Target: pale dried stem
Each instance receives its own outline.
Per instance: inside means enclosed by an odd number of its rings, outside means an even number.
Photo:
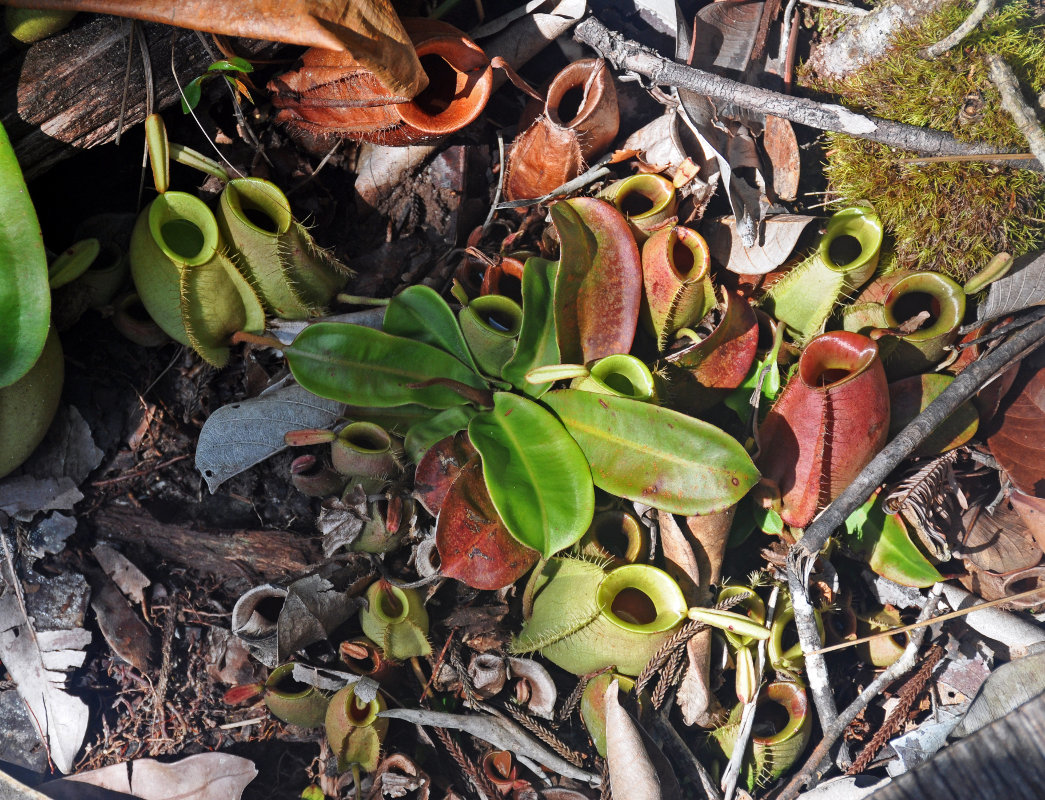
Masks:
[[[592,16],[575,28],[575,38],[593,48],[618,69],[648,77],[653,85],[679,87],[750,110],[779,117],[820,130],[844,133],[896,148],[932,155],[991,155],[1005,152],[986,144],[961,142],[943,132],[858,114],[841,106],[788,95],[741,83],[666,59],[649,49],[609,29]],[[1045,168],[1037,159],[1008,164],[1041,171]]]
[[[812,787],[826,771],[831,749],[852,721],[889,685],[916,666],[918,654],[925,632],[924,627],[912,635],[907,646],[899,659],[867,686],[849,706],[832,720],[831,724],[823,727],[822,740],[812,752],[801,769],[781,791],[775,800],[795,800],[807,784]],[[940,596],[941,588],[938,583],[930,593],[928,600],[919,616],[919,622],[924,622],[932,613]]]
[[[930,60],[935,59],[954,47],[966,37],[981,22],[984,17],[995,5],[995,0],[979,0],[967,18],[950,34],[934,44],[922,49],[919,54],[924,58]]]
[[[1040,162],[1045,163],[1045,133],[1038,122],[1035,112],[1024,100],[1016,77],[1012,70],[1002,57],[992,53],[986,57],[991,79],[1001,95],[1003,109],[1012,117],[1022,135],[1026,138],[1030,150]]]

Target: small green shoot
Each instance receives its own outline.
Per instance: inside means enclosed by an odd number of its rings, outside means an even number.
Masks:
[[[247,74],[253,71],[253,66],[243,58],[235,57],[230,59],[224,59],[216,61],[209,66],[204,74],[197,77],[184,87],[183,91],[182,106],[183,113],[188,114],[198,105],[202,96],[202,86],[204,82],[217,76],[223,77],[237,96],[249,102],[253,101],[245,83],[238,77],[237,73]]]

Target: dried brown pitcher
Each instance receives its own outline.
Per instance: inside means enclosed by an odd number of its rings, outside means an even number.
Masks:
[[[582,173],[588,161],[604,152],[616,136],[619,125],[619,111],[612,76],[602,59],[585,59],[570,64],[557,74],[548,87],[543,106],[536,101],[530,101],[519,122],[520,133],[516,138],[507,159],[504,187],[505,196],[510,200],[529,199],[541,197]]]
[[[319,137],[331,134],[391,146],[407,145],[428,141],[460,130],[475,120],[483,110],[492,90],[492,68],[484,52],[460,31],[449,24],[429,19],[404,19],[403,23],[429,80],[428,86],[412,99],[393,95],[370,70],[345,53],[313,48],[304,53],[300,69],[275,78],[269,85],[274,105],[279,109],[275,120],[306,136]]]

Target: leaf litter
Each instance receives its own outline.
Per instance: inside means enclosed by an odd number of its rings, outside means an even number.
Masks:
[[[144,427],[134,431],[132,406],[138,401],[116,403],[122,420],[106,421],[102,403],[114,390],[96,377],[86,380],[96,407],[87,410],[58,437],[72,449],[53,454],[52,468],[0,482],[5,511],[18,518],[4,535],[11,552],[6,568],[3,619],[17,622],[5,629],[2,662],[19,689],[37,695],[26,701],[34,716],[54,721],[44,729],[53,764],[62,771],[85,770],[110,762],[136,762],[130,781],[111,786],[144,797],[152,796],[132,780],[148,771],[143,756],[181,756],[196,748],[253,747],[260,753],[285,749],[291,754],[289,772],[280,773],[277,783],[286,796],[297,796],[309,781],[327,796],[349,796],[356,781],[349,773],[337,777],[329,773],[322,735],[274,721],[261,701],[264,670],[245,657],[244,642],[259,661],[271,667],[288,659],[301,662],[294,678],[302,685],[317,683],[330,692],[347,676],[334,651],[354,633],[364,586],[378,576],[387,584],[389,595],[400,585],[415,584],[432,623],[428,633],[433,655],[391,666],[394,678],[381,677],[376,681],[409,710],[381,713],[437,726],[435,738],[419,729],[393,726],[394,736],[385,742],[387,759],[377,771],[374,786],[391,781],[390,770],[399,770],[401,785],[415,787],[421,797],[429,774],[441,783],[449,779],[462,797],[489,787],[489,778],[476,766],[491,748],[514,751],[520,757],[522,790],[535,796],[592,797],[597,774],[612,777],[623,767],[619,744],[623,740],[630,755],[639,747],[658,749],[647,736],[658,727],[644,712],[633,715],[618,708],[614,717],[610,764],[607,772],[589,747],[586,735],[575,723],[563,724],[562,715],[569,712],[571,688],[580,691],[584,683],[553,667],[550,674],[563,699],[558,714],[540,723],[517,709],[526,694],[525,682],[509,676],[503,689],[479,701],[466,668],[469,655],[501,659],[528,604],[526,579],[510,586],[528,570],[528,563],[486,586],[466,585],[446,577],[452,573],[474,582],[463,562],[417,563],[431,557],[438,523],[445,527],[444,514],[420,515],[399,530],[399,504],[411,494],[410,472],[398,473],[390,484],[375,490],[346,479],[350,502],[342,509],[332,506],[320,514],[320,501],[301,497],[289,484],[285,433],[306,428],[332,428],[359,411],[345,409],[339,402],[321,399],[284,380],[279,352],[252,348],[229,369],[218,373],[185,356],[173,358],[167,371],[142,352],[132,352],[126,362],[140,365],[147,382],[131,381],[158,409],[142,418]],[[773,172],[764,171],[756,148],[748,144],[750,133],[729,121],[725,137],[721,128],[713,134],[717,147],[694,150],[689,128],[659,139],[672,147],[643,147],[645,168],[664,168],[661,158],[671,161],[676,185],[690,190],[689,224],[699,227],[701,214],[709,214],[703,228],[712,244],[712,257],[727,271],[747,276],[739,279],[720,273],[718,281],[738,288],[741,297],[755,297],[764,278],[796,258],[814,237],[808,227],[818,209],[801,199],[789,207],[774,204],[790,195],[781,170],[795,170],[800,163],[802,179],[817,187],[816,170],[776,132],[765,144]],[[430,167],[421,166],[421,178],[410,187],[422,193],[379,225],[355,223],[358,242],[334,243],[348,256],[379,248],[382,238],[392,242],[420,234],[436,245],[429,257],[390,265],[384,272],[359,278],[373,296],[384,297],[421,282],[441,292],[449,287],[455,273],[454,257],[446,255],[473,225],[482,230],[483,216],[492,200],[485,185],[475,189],[470,173],[496,177],[496,148],[471,138],[461,151],[468,154],[457,166],[462,199],[455,211],[455,230],[427,228],[417,208],[424,203],[424,183],[447,180]],[[24,608],[14,587],[32,578],[33,560],[65,582],[96,569],[94,558],[86,556],[97,532],[90,521],[95,510],[105,504],[124,505],[145,524],[153,517],[184,532],[184,556],[175,563],[163,563],[150,554],[147,540],[95,552],[106,573],[92,579],[94,618],[77,621],[59,631],[74,647],[60,649],[57,660],[50,656],[54,631],[37,620],[56,616],[46,605],[38,615],[27,611],[35,596],[26,595]],[[656,514],[641,516],[641,528],[653,531],[647,558],[658,564],[674,563],[694,587],[723,583],[742,584],[747,573],[780,564],[782,551],[751,522],[758,510],[744,500],[728,535],[762,547],[732,545],[725,553],[723,578],[713,566],[708,579],[707,545],[687,519],[661,511],[659,528],[666,541],[658,544]],[[325,533],[324,551],[335,563],[315,563],[309,575],[288,575],[283,582],[266,584],[247,561],[230,563],[225,576],[205,578],[193,572],[192,533],[195,526],[212,530],[272,532],[291,537],[314,537]],[[812,581],[826,620],[828,640],[845,642],[833,632],[851,614],[857,633],[886,593],[909,612],[925,594],[895,586],[888,589],[886,577],[870,575],[858,556],[860,547],[850,547],[843,539],[841,550]],[[974,538],[951,526],[953,514],[946,525],[937,524],[956,558],[947,568],[960,574],[959,580],[983,598],[1004,597],[1034,587],[1037,577],[1024,575],[1012,581],[1004,568],[1015,564],[1012,542],[994,545],[982,531]],[[880,714],[891,705],[879,697],[867,712],[867,727],[849,731],[853,741],[884,741],[898,733],[894,748],[900,755],[887,774],[899,774],[925,755],[922,744],[910,745],[915,733],[923,731],[924,748],[936,747],[947,735],[930,727],[924,702],[917,701],[923,686],[934,679],[925,669],[919,686],[909,682],[900,692],[907,702],[882,727]],[[708,645],[693,635],[660,661],[683,673],[678,701],[689,720],[702,714],[686,711],[712,698],[711,711],[734,702],[731,678],[738,662],[730,650],[726,662],[711,662],[708,644],[722,639],[705,631]],[[1023,488],[1037,491],[1013,461],[1006,465],[1004,452],[993,453],[1004,469],[1000,476],[979,440],[959,452],[949,484],[972,506],[997,511],[996,499],[1010,478]],[[1011,272],[990,287],[974,318],[981,322],[1018,314],[1040,302],[1040,256],[1032,255],[1018,261]],[[1033,657],[1015,658],[1032,638],[1027,630],[1011,636],[1011,628],[1034,623],[1003,616],[986,625],[982,637],[998,650],[992,656],[1025,670]],[[213,766],[199,772],[184,761],[185,773],[218,790],[221,778],[241,775],[242,786],[223,790],[223,796],[251,796],[249,763],[215,761]],[[927,508],[910,511],[899,523],[908,532],[892,567],[912,558],[912,548],[923,548],[932,521]],[[742,52],[758,31],[751,19],[717,15],[710,23],[738,29],[719,31],[725,42],[744,46],[726,53],[740,59],[734,66],[739,69],[747,64]],[[508,227],[521,244],[540,249],[541,255],[554,260],[557,248],[539,237],[542,211],[514,218]],[[295,196],[293,202],[324,217],[317,236],[328,235],[334,227],[319,205],[333,196],[329,175],[314,180],[317,197]],[[396,544],[385,552],[356,553],[365,527],[374,534],[374,504],[382,504],[380,521]],[[846,648],[830,658],[852,672],[854,689],[864,687],[875,673],[863,657]],[[113,699],[113,708],[100,713],[101,729],[87,734],[87,718],[75,698],[85,693]],[[276,132],[268,133],[268,149],[307,172],[306,158]],[[549,765],[568,779],[556,790],[540,783],[526,767],[528,757]],[[644,94],[617,83],[625,100],[650,118],[670,119]],[[943,662],[959,663],[951,646],[964,628],[952,621],[939,641],[949,644]],[[514,117],[518,103],[496,99],[488,114],[499,120]],[[400,437],[425,411],[412,408],[413,418],[385,422]],[[1022,695],[993,699],[994,688],[983,702],[999,710],[1014,707]],[[332,156],[331,167],[340,176],[348,173],[355,153]],[[192,453],[210,495],[184,462],[167,463]],[[627,36],[642,38],[643,16],[623,22]],[[710,763],[721,754],[691,741],[699,761]],[[663,28],[675,28],[674,15],[648,10]],[[118,431],[88,444],[82,438],[83,430]],[[686,738],[694,729],[674,715],[668,723]],[[35,632],[39,646],[27,651],[23,639],[12,632]],[[775,784],[763,773],[751,789],[756,795]],[[1035,378],[1020,377],[1017,392],[1033,392]],[[583,767],[572,765],[560,753],[582,753]],[[574,14],[566,5],[551,10],[531,4],[541,13]],[[512,247],[511,242],[487,240],[483,245],[493,250]],[[77,694],[67,693],[65,670],[72,670]],[[97,355],[88,355],[83,362],[106,374]],[[671,796],[666,784],[655,790],[648,779],[650,796]],[[271,767],[263,754],[253,759],[269,778]],[[685,773],[682,762],[674,759],[668,766],[675,777]],[[702,164],[694,173],[678,158],[680,154]],[[653,774],[666,763],[658,751],[653,754]],[[299,331],[290,324],[282,341],[287,345]],[[1019,569],[1033,567],[1042,559],[1031,554]],[[760,592],[767,577],[746,578]],[[442,764],[432,758],[448,753],[458,761]],[[714,196],[715,171],[726,189]],[[86,632],[96,625],[109,645]],[[415,763],[404,753],[419,753],[418,746],[427,753]],[[712,712],[705,721],[713,727],[724,722]],[[1024,536],[1018,549],[1025,554],[1033,536]],[[87,320],[92,331],[103,331],[101,320]],[[43,511],[76,512],[77,516],[54,512],[48,517],[33,517]],[[549,76],[536,69],[532,79],[537,84]],[[902,581],[911,578],[882,569],[878,570]],[[380,315],[369,314],[372,326],[380,328]],[[455,717],[469,716],[470,723],[438,715],[451,713]],[[414,442],[418,456],[431,444]],[[799,128],[797,145],[810,146]],[[94,485],[85,481],[100,464]],[[447,485],[461,490],[453,472]],[[450,433],[468,426],[454,420]],[[433,502],[433,512],[444,505],[443,496]],[[639,331],[637,348],[649,346]],[[977,558],[966,556],[969,547],[977,548]],[[155,650],[141,649],[146,640],[155,644]],[[461,515],[466,519],[472,512],[465,503]],[[86,584],[79,588],[86,609]],[[485,515],[496,518],[496,509],[486,508]],[[678,534],[691,557],[681,552]],[[1032,595],[1027,604],[1036,608],[1038,599]],[[876,582],[882,589],[868,589],[867,582]],[[227,636],[230,627],[243,641]],[[927,462],[916,461],[908,465],[916,469]],[[437,169],[445,169],[451,161],[444,159]],[[76,528],[79,519],[86,520],[86,528]],[[253,540],[267,548],[264,536]],[[1006,402],[1015,406],[1015,393]],[[549,314],[543,330],[553,322]],[[468,732],[446,734],[446,729]],[[204,787],[198,797],[209,797]]]

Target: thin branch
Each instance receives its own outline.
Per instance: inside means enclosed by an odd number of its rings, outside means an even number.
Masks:
[[[858,7],[851,6],[825,0],[799,0],[805,5],[821,8],[855,16],[866,16],[872,13],[870,10]]]
[[[784,118],[816,129],[844,133],[893,147],[930,155],[988,155],[1005,152],[984,144],[959,142],[947,133],[862,115],[837,105],[791,96],[741,83],[671,61],[607,28],[595,18],[589,17],[575,28],[575,38],[593,48],[617,68],[648,77],[653,84],[683,88],[751,110]],[[1044,171],[1045,166],[1036,159],[1018,163],[1020,167]]]
[[[1021,133],[1026,138],[1030,150],[1040,162],[1045,163],[1045,133],[1039,124],[1034,110],[1025,102],[1015,75],[1012,70],[1002,57],[992,53],[986,57],[991,79],[1001,95],[1002,107],[1013,119]]]
[[[995,6],[995,0],[979,0],[967,18],[951,33],[936,43],[922,49],[918,54],[923,58],[931,60],[937,58],[955,46],[967,36],[980,22],[984,17]]]
[[[796,774],[775,800],[794,800],[808,783],[811,788],[826,770],[831,749],[848,726],[881,691],[915,666],[925,632],[923,628],[914,634],[899,659],[866,687],[855,700],[828,725],[823,727],[822,740],[807,759],[801,770]],[[928,600],[919,616],[919,621],[924,621],[932,612],[940,595],[941,585],[937,584],[930,593]],[[806,656],[807,666],[810,659]]]

